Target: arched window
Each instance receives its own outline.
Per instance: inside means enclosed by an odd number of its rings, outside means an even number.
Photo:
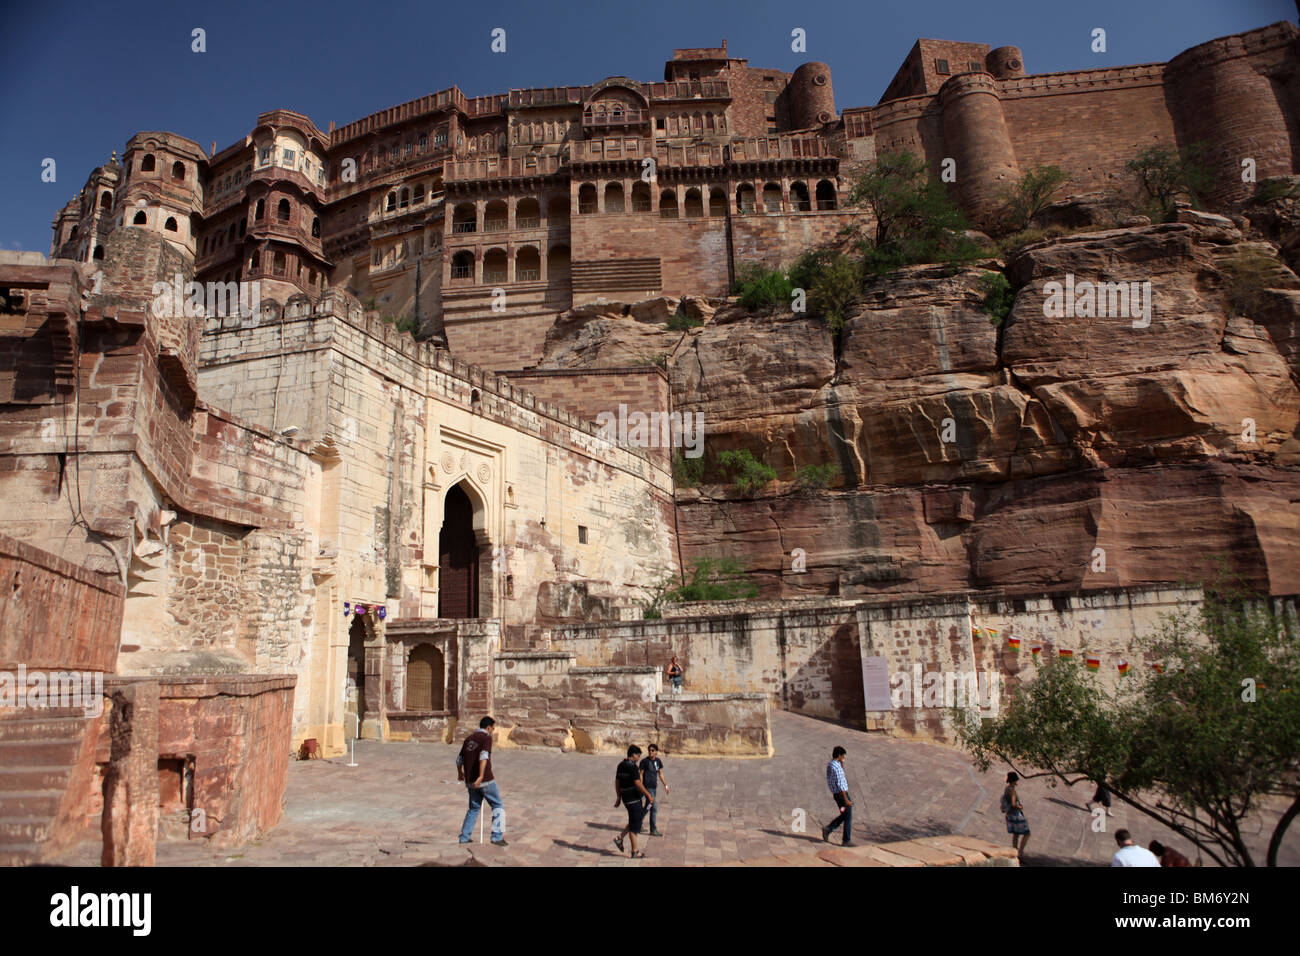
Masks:
[[[425,185],[422,182],[412,187],[413,191],[412,198],[412,205],[420,204],[424,201],[426,193]]]
[[[250,272],[256,272],[260,267],[260,250],[253,250],[250,259]]]
[[[625,211],[624,204],[624,193],[622,185],[618,183],[611,182],[606,185],[605,190],[605,203],[604,208],[606,213],[621,213]]]
[[[402,187],[399,192],[398,203],[398,207],[401,209],[405,209],[409,207],[410,201],[410,190],[406,187]]]
[[[97,245],[94,250],[93,255],[93,259],[98,260],[104,260],[104,252],[103,247]]]
[[[164,226],[165,230],[176,232],[178,231],[178,225],[176,219],[170,216],[166,221]]]
[[[456,206],[453,212],[452,234],[471,233],[476,232],[477,210],[473,203],[463,203]]]
[[[515,282],[538,281],[541,277],[541,267],[540,254],[536,248],[529,246],[520,249],[516,254],[515,273]]]
[[[184,163],[178,161],[173,164],[172,171],[172,179],[179,181],[183,181],[186,176],[186,169]]]
[[[100,208],[106,211],[111,210],[113,201],[111,192],[106,191],[101,193],[100,202]]]
[[[445,670],[444,657],[440,649],[432,644],[422,643],[413,648],[409,656],[407,667],[406,711],[440,711],[444,709]]]
[[[504,200],[493,200],[486,205],[484,212],[484,232],[493,232],[506,230],[508,222],[508,209]]]
[[[822,210],[833,210],[837,208],[836,191],[834,184],[827,180],[822,180],[817,183],[816,192],[817,209]]]
[[[751,213],[755,212],[755,190],[753,186],[746,183],[739,186],[737,190],[737,211],[742,214]]]
[[[667,189],[661,192],[660,203],[660,214],[662,219],[674,219],[678,218],[678,208],[676,194],[675,190]]]
[[[482,283],[499,285],[508,281],[508,258],[504,249],[494,248],[484,253]]]
[[[273,272],[275,275],[284,276],[286,272],[286,257],[284,251],[276,251],[273,255]]]
[[[516,228],[537,228],[540,224],[540,206],[537,200],[533,198],[526,198],[519,201],[516,207],[516,213],[515,222]]]
[[[456,281],[469,281],[473,280],[475,263],[474,254],[468,250],[461,250],[453,255],[451,262],[451,280]]]
[[[264,218],[265,210],[265,203],[264,199],[258,199],[255,207],[254,220],[261,220]]]
[[[804,182],[797,181],[790,184],[790,198],[793,211],[809,211],[812,209],[807,186]]]
[[[710,189],[709,204],[709,215],[712,217],[724,217],[727,213],[727,200],[724,191],[718,187],[714,187]]]
[[[151,154],[146,154],[142,159],[140,168],[142,172],[151,172],[155,171],[155,157]]]
[[[387,197],[385,211],[390,212],[395,211],[397,207],[397,195],[395,191],[388,193]]]
[[[286,199],[280,199],[277,205],[277,220],[287,222],[290,218],[290,202]]]
[[[597,191],[595,185],[590,183],[585,183],[580,186],[578,196],[578,211],[580,215],[587,214],[591,214],[597,212]]]
[[[637,181],[633,187],[631,197],[632,212],[649,212],[652,208],[651,194],[649,184],[643,181]]]
[[[318,217],[313,217],[311,228],[311,234],[313,238],[320,238],[320,223]]]
[[[782,191],[780,185],[773,183],[766,183],[763,188],[763,208],[765,212],[774,213],[781,211],[782,199]]]
[[[702,218],[704,214],[702,196],[701,191],[697,188],[692,187],[686,191],[684,203],[684,210],[685,218]]]
[[[147,222],[146,212],[142,211],[138,211],[133,218],[133,225],[145,225]]]
[[[420,152],[426,151],[428,144],[428,138],[427,134],[419,136],[419,148]]]

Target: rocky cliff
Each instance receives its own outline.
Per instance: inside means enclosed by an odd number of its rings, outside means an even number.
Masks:
[[[584,307],[561,316],[548,337],[543,368],[585,368],[657,361],[669,369],[675,409],[704,414],[708,465],[700,485],[677,492],[683,556],[730,554],[744,558],[769,596],[995,589],[1013,592],[1178,582],[1211,571],[1221,556],[1254,583],[1279,594],[1300,592],[1300,282],[1268,241],[1247,239],[1230,220],[1187,211],[1177,223],[1070,235],[1030,245],[976,268],[914,267],[872,284],[837,341],[821,320],[787,312],[764,315],[687,298],[679,307],[705,324],[682,331],[669,331],[675,300]],[[749,497],[734,492],[716,466],[718,451],[744,448],[776,469],[779,479]],[[984,310],[981,277],[1002,268],[1015,290],[1014,307],[999,327]],[[1123,309],[1116,286],[1103,287],[1093,311],[1082,304],[1087,283],[1135,283],[1125,315],[1081,313]],[[834,461],[840,473],[824,491],[800,487],[799,468]],[[1243,289],[1238,262],[1267,263],[1262,287]],[[1062,310],[1052,282],[1077,291],[1076,309]],[[794,548],[807,552],[807,572],[791,571]]]

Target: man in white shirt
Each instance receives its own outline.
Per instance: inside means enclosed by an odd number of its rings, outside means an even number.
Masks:
[[[1120,829],[1115,834],[1115,839],[1120,848],[1113,855],[1111,867],[1160,867],[1160,860],[1150,851],[1134,843],[1130,833],[1127,829]]]

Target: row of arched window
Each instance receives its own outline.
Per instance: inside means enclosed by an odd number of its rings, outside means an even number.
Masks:
[[[141,159],[139,172],[144,173],[151,173],[157,171],[155,156],[151,153],[146,153]],[[185,181],[187,174],[187,165],[180,161],[175,161],[172,165],[171,178],[175,181],[181,182]],[[130,175],[132,163],[129,159],[126,164],[126,173]]]
[[[539,281],[542,277],[542,264],[541,255],[537,247],[528,244],[516,250],[514,258],[514,274],[512,279],[509,272],[510,258],[506,250],[498,247],[489,249],[483,253],[481,283],[487,285],[499,285],[510,282]],[[568,281],[571,255],[569,246],[564,243],[549,247],[546,258],[547,281],[552,282]],[[467,284],[474,282],[477,262],[475,254],[472,250],[460,250],[452,255],[450,280],[454,283]]]
[[[740,214],[794,212],[837,209],[837,195],[834,183],[824,179],[815,183],[815,194],[810,194],[808,182],[800,181],[790,182],[788,210],[780,183],[770,182],[761,185],[761,195],[755,184],[742,183],[735,189],[735,211]],[[623,183],[612,182],[605,185],[602,206],[596,184],[586,182],[578,188],[578,213],[583,216],[601,211],[608,213],[628,212]],[[705,200],[704,187],[688,187],[682,200],[680,214],[687,218],[705,216]],[[643,182],[634,183],[631,193],[630,212],[648,212],[652,210],[650,185]],[[728,196],[720,186],[708,187],[708,216],[725,216],[728,211]],[[659,209],[661,218],[679,218],[677,189],[663,189],[660,194]]]
[[[494,200],[486,203],[481,229],[477,218],[478,214],[477,207],[471,203],[461,203],[453,208],[451,230],[453,234],[503,231],[509,228],[508,207],[506,200]],[[514,229],[538,228],[541,224],[541,206],[536,198],[524,198],[516,201]],[[570,202],[567,196],[555,196],[550,199],[546,212],[549,226],[568,225],[570,211]]]

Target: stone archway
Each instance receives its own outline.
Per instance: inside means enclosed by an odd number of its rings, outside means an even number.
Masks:
[[[349,637],[347,659],[344,734],[345,739],[350,739],[359,735],[359,727],[366,717],[366,687],[365,678],[366,646],[369,636],[363,616],[353,616],[349,628]]]
[[[438,617],[459,619],[480,617],[480,559],[482,555],[476,524],[481,525],[482,504],[468,493],[463,481],[449,489],[443,503],[443,522],[439,536],[439,568]]]

